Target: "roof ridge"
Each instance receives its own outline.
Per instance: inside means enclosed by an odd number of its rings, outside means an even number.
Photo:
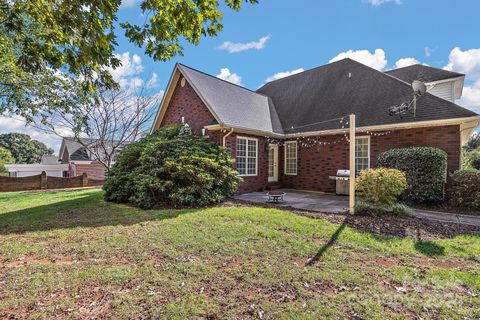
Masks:
[[[191,67],[179,62],[177,62],[177,65],[179,65],[200,73],[218,80],[245,90],[268,98],[269,97],[261,93],[257,92],[245,87],[228,81],[217,77],[203,71]]]
[[[421,63],[418,63],[407,66],[398,68],[397,68],[385,71],[384,73],[395,72],[393,71],[401,70],[417,66],[430,69],[433,69],[450,73],[459,75],[460,76],[465,76],[465,74],[463,73],[458,72],[435,67],[427,65]]]
[[[342,59],[318,66],[293,74],[277,79],[270,81],[264,84],[256,90],[259,90],[265,86],[269,84],[290,78],[295,77],[293,76],[298,76],[307,72],[308,72],[334,64],[348,60],[354,61],[354,60],[348,57]]]

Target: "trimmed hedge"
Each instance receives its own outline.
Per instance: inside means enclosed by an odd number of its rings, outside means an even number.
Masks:
[[[404,172],[407,176],[408,188],[402,197],[407,201],[420,203],[427,202],[438,202],[444,200],[445,189],[447,168],[447,154],[442,150],[430,147],[412,147],[406,148],[392,149],[382,153],[378,156],[377,166],[381,167],[398,169]]]
[[[174,125],[162,127],[155,133],[127,146],[121,153],[118,159],[109,172],[104,185],[106,201],[123,202],[128,202],[145,209],[161,206],[181,207],[186,206],[203,206],[219,202],[236,191],[240,180],[233,168],[233,160],[228,150],[211,141],[191,133],[187,126]]]
[[[456,171],[454,174],[450,175],[447,191],[447,197],[450,204],[454,206],[460,207],[464,207],[474,209],[480,209],[480,170],[464,170],[462,171]]]

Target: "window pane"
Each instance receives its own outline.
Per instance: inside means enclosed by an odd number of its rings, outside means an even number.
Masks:
[[[295,142],[287,142],[285,145],[285,173],[288,174],[296,174],[297,172],[297,143]]]
[[[257,175],[257,166],[256,168],[257,160],[257,140],[246,138],[237,138],[236,162],[237,170],[240,175]]]
[[[355,167],[357,175],[361,170],[369,169],[369,138],[367,137],[362,137],[360,138],[356,138],[355,151],[355,160],[356,164]]]

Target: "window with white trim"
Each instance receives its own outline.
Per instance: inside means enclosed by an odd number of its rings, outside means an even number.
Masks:
[[[370,166],[370,137],[368,136],[364,136],[362,137],[356,137],[355,150],[355,164],[356,174],[360,174],[360,171],[368,169]]]
[[[236,148],[236,165],[239,176],[253,176],[257,175],[258,149],[258,140],[253,138],[237,137]]]
[[[285,156],[285,175],[296,175],[297,173],[297,142],[295,141],[289,141],[285,142],[285,148],[284,152]]]

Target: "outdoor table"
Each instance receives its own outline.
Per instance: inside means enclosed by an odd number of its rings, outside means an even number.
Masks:
[[[267,202],[277,203],[281,201],[283,202],[284,200],[284,196],[287,194],[284,192],[271,192],[267,193],[268,198],[269,197]]]

